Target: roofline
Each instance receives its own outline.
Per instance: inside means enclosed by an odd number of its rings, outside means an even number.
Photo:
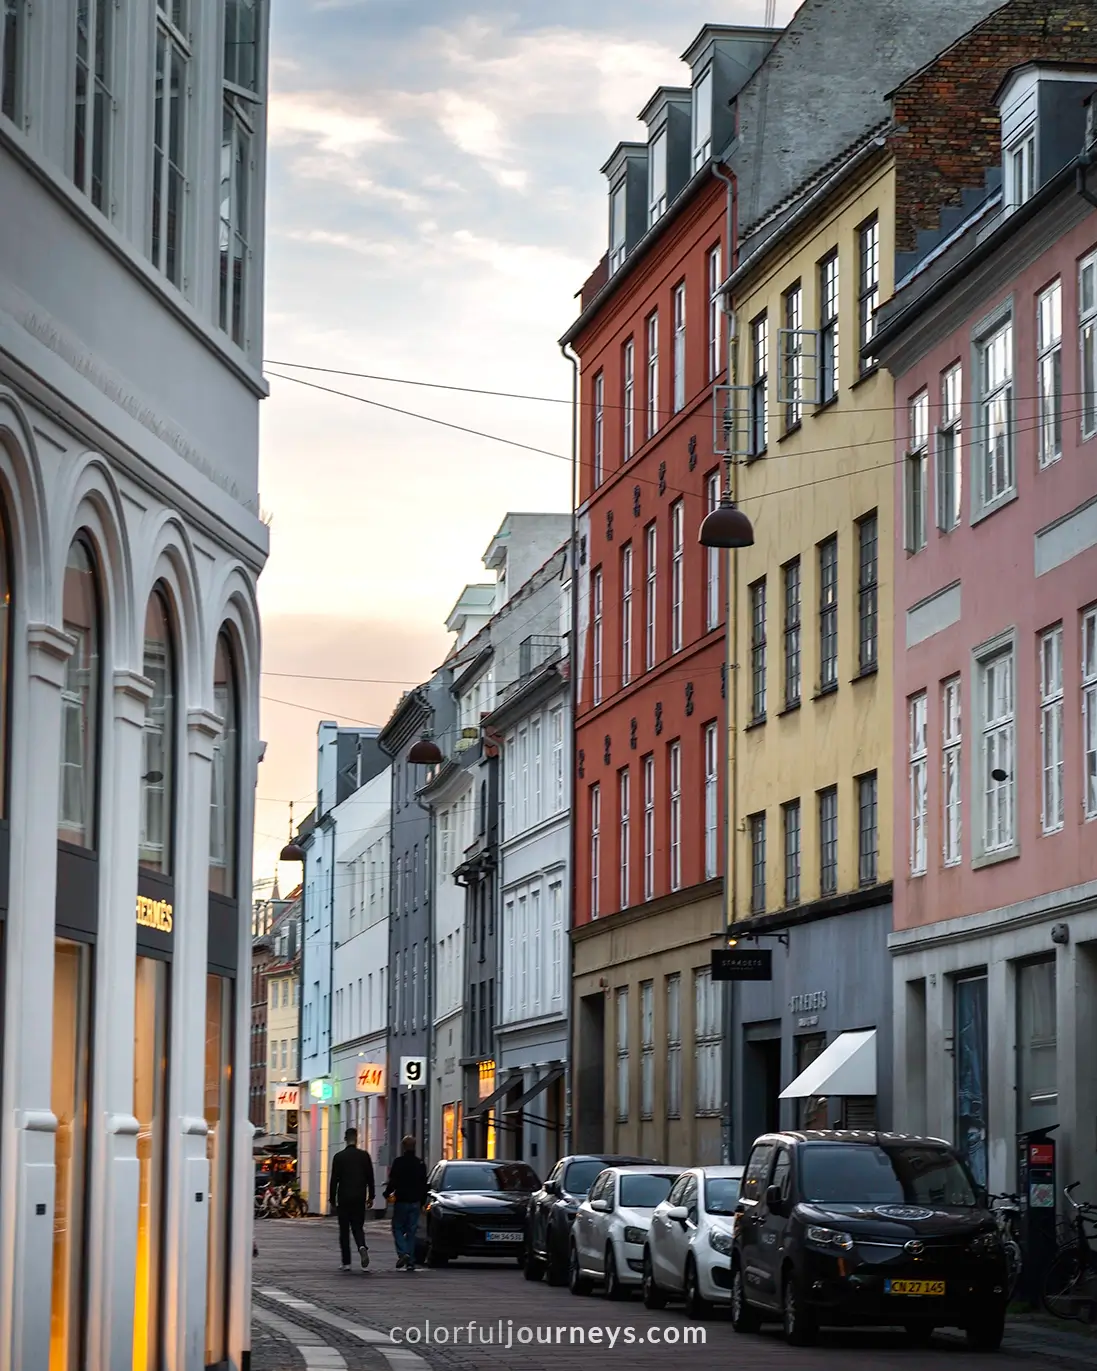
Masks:
[[[646,153],[647,143],[643,141],[622,140],[617,144],[607,160],[600,169],[600,174],[607,175],[610,167],[617,158],[626,150]]]
[[[692,66],[690,56],[700,47],[703,36],[707,34],[711,35],[710,41],[739,38],[758,39],[772,37],[775,43],[786,32],[787,26],[767,28],[763,26],[704,24],[691,42],[680,56],[679,60]]]
[[[901,90],[933,67],[936,63],[973,34],[979,31],[997,15],[1011,8],[1013,0],[1005,0],[996,8],[972,25],[928,59],[919,67],[905,76],[897,85],[883,95],[883,101],[889,101]]]
[[[693,86],[678,87],[670,86],[659,86],[654,93],[636,117],[639,122],[647,123],[649,112],[653,112],[661,102],[670,103],[674,97],[692,100]]]
[[[1005,73],[995,90],[991,100],[997,104],[1006,86],[1020,73],[1029,69],[1068,73],[1083,73],[1092,74],[1097,81],[1097,63],[1075,62],[1061,62],[1050,60],[1031,59],[1024,62],[1016,64]]]

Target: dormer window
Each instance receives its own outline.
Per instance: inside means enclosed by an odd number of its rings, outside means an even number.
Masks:
[[[1006,201],[1008,209],[1016,209],[1031,199],[1036,189],[1035,168],[1036,137],[1034,129],[1030,129],[1023,137],[1013,143],[1007,152],[1007,194]]]
[[[665,131],[661,131],[651,141],[649,151],[649,226],[653,224],[667,211],[667,139]]]
[[[692,166],[694,173],[710,159],[712,151],[712,68],[710,65],[698,81],[694,89],[693,108]]]
[[[611,275],[617,271],[624,261],[626,253],[626,182],[622,181],[611,193],[610,210],[610,240],[609,271]]]

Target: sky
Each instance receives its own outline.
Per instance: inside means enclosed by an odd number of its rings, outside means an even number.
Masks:
[[[297,822],[310,810],[316,791],[316,727],[323,718],[383,725],[403,690],[427,677],[449,649],[444,620],[466,583],[486,579],[480,559],[508,510],[567,510],[569,500],[571,371],[556,342],[578,311],[577,292],[606,249],[606,185],[599,169],[618,142],[645,136],[636,116],[658,86],[689,84],[681,54],[706,22],[761,24],[765,0],[718,7],[692,0],[510,0],[288,0],[272,7],[266,259],[266,364],[271,390],[261,414],[261,504],[271,524],[271,557],[259,583],[264,630],[261,736],[269,744],[258,777],[255,876],[273,876],[294,800]],[[304,370],[301,365],[450,386],[487,388],[547,399],[503,399]],[[391,405],[547,450],[538,454],[384,410]],[[299,866],[277,869],[283,891],[299,876]],[[375,401],[370,405],[312,388],[319,385]],[[794,0],[778,0],[777,22],[787,22]]]

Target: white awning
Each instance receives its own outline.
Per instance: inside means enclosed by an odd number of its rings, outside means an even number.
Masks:
[[[841,1033],[781,1094],[780,1099],[803,1099],[811,1097],[826,1097],[875,1096],[877,1092],[876,1069],[876,1033],[874,1029]]]

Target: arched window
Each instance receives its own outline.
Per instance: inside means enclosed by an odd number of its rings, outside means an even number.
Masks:
[[[97,763],[99,748],[99,684],[101,645],[101,632],[97,578],[94,557],[84,536],[79,534],[70,547],[65,573],[63,595],[63,629],[77,644],[67,663],[62,693],[62,719],[58,840],[84,849],[94,849],[96,842]]]
[[[211,793],[209,885],[210,892],[230,897],[236,894],[237,821],[239,784],[238,687],[232,648],[228,633],[223,630],[218,636],[214,680],[214,712],[223,719],[223,731],[216,745],[213,761]]]
[[[176,726],[174,656],[170,613],[164,590],[158,585],[149,598],[145,620],[143,673],[153,684],[153,693],[147,707],[144,729],[141,786],[141,820],[139,862],[144,868],[167,874],[171,871],[174,803],[174,769]]]

